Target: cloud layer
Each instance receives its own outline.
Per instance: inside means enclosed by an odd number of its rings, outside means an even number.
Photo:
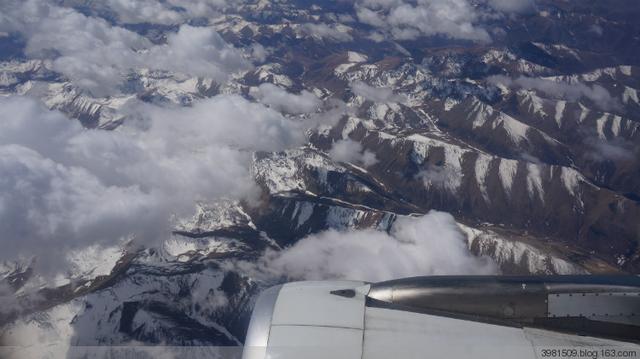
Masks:
[[[535,8],[535,0],[487,0],[481,1],[459,0],[357,0],[354,6],[357,17],[360,22],[374,27],[396,40],[413,40],[423,36],[444,36],[452,39],[467,40],[478,42],[491,42],[491,37],[485,26],[486,20],[494,19],[505,14],[514,14],[532,12]],[[380,36],[374,34],[375,38]]]
[[[119,22],[132,24],[139,23],[164,24],[164,25],[181,24],[189,20],[206,17],[210,17],[216,14],[221,10],[230,6],[234,6],[242,2],[241,0],[166,0],[162,1],[154,0],[106,0],[104,5],[117,14]]]
[[[479,15],[472,5],[465,0],[421,0],[413,1],[391,0],[361,0],[356,3],[355,7],[358,20],[387,32],[395,39],[404,40],[416,39],[421,36],[443,35],[450,38],[486,42],[491,40],[487,31],[478,25]]]
[[[56,265],[70,249],[96,244],[111,245],[123,239],[132,238],[147,244],[163,239],[170,229],[172,216],[185,216],[191,214],[197,201],[212,201],[222,197],[245,198],[253,196],[257,190],[248,169],[252,151],[274,151],[301,144],[305,140],[303,124],[287,120],[275,111],[233,95],[223,95],[199,102],[190,108],[166,108],[148,105],[134,111],[145,116],[126,123],[116,131],[87,130],[58,112],[48,110],[35,100],[19,97],[0,98],[0,195],[0,228],[3,244],[0,260],[38,256],[40,265]]]
[[[220,82],[225,81],[231,73],[250,68],[250,64],[244,59],[241,52],[225,42],[212,28],[182,25],[176,33],[168,34],[166,44],[153,44],[147,39],[122,27],[113,26],[103,19],[87,16],[72,9],[56,6],[41,0],[16,1],[9,0],[0,4],[0,31],[20,33],[26,40],[25,54],[31,58],[52,60],[53,69],[74,82],[77,86],[89,91],[96,96],[106,96],[121,90],[125,76],[132,71],[149,68],[155,70],[167,70],[193,76],[210,77]]]

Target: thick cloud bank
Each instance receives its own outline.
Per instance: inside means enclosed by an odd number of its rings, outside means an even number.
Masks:
[[[197,201],[212,201],[223,197],[248,198],[258,191],[249,172],[250,151],[273,151],[301,144],[304,140],[304,130],[299,123],[288,121],[278,113],[259,104],[251,103],[238,96],[224,95],[201,101],[190,108],[164,108],[148,105],[135,111],[146,116],[125,124],[116,131],[87,130],[58,112],[48,110],[35,100],[19,97],[0,98],[0,228],[3,249],[0,253],[0,260],[31,256],[37,257],[40,265],[55,264],[71,249],[86,247],[95,244],[111,245],[122,239],[134,238],[140,242],[160,240],[169,233],[171,225],[170,217],[190,215]]]
[[[490,274],[498,272],[494,263],[485,258],[474,257],[469,251],[464,238],[452,216],[447,213],[432,211],[428,214],[418,218],[399,218],[394,224],[390,233],[371,230],[360,230],[344,232],[331,230],[304,238],[293,246],[282,251],[268,251],[257,264],[241,263],[242,269],[259,278],[286,278],[292,280],[350,279],[354,280],[379,281],[411,276],[427,275]]]

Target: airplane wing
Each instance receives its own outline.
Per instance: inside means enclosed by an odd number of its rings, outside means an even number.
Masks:
[[[640,356],[640,276],[548,276],[526,277],[502,276],[438,276],[409,278],[378,283],[342,281],[295,282],[273,287],[263,292],[256,302],[246,339],[243,359],[283,358],[389,359],[410,358],[492,358],[627,358]]]

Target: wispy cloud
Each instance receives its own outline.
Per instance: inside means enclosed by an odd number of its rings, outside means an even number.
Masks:
[[[353,40],[353,38],[347,31],[342,31],[334,26],[330,26],[326,24],[322,23],[306,23],[301,25],[301,29],[306,33],[311,36],[319,38],[337,42],[348,42]]]
[[[360,143],[349,139],[348,139],[335,142],[329,152],[329,155],[333,160],[341,162],[347,162],[359,165],[363,165],[365,168],[376,164],[378,161],[374,153],[364,149]]]
[[[357,81],[351,84],[351,88],[354,94],[361,96],[367,100],[380,103],[398,102],[402,102],[406,101],[406,96],[395,94],[391,88],[383,87],[377,87],[371,86],[364,82],[360,81]]]
[[[490,83],[499,84],[512,88],[520,88],[537,90],[553,97],[574,101],[584,98],[590,100],[601,109],[608,110],[619,108],[621,106],[618,100],[612,97],[608,91],[603,87],[599,85],[588,86],[583,83],[571,83],[521,76],[514,78],[498,75],[487,78]]]
[[[292,114],[298,114],[315,112],[321,106],[321,100],[312,93],[306,90],[301,91],[299,94],[293,94],[278,86],[269,83],[265,83],[260,85],[254,95],[263,103],[277,110]]]

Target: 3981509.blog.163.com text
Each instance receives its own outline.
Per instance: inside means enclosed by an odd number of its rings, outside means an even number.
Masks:
[[[538,358],[561,359],[579,358],[590,359],[612,359],[635,358],[640,357],[640,347],[576,347],[542,347],[537,349]]]

